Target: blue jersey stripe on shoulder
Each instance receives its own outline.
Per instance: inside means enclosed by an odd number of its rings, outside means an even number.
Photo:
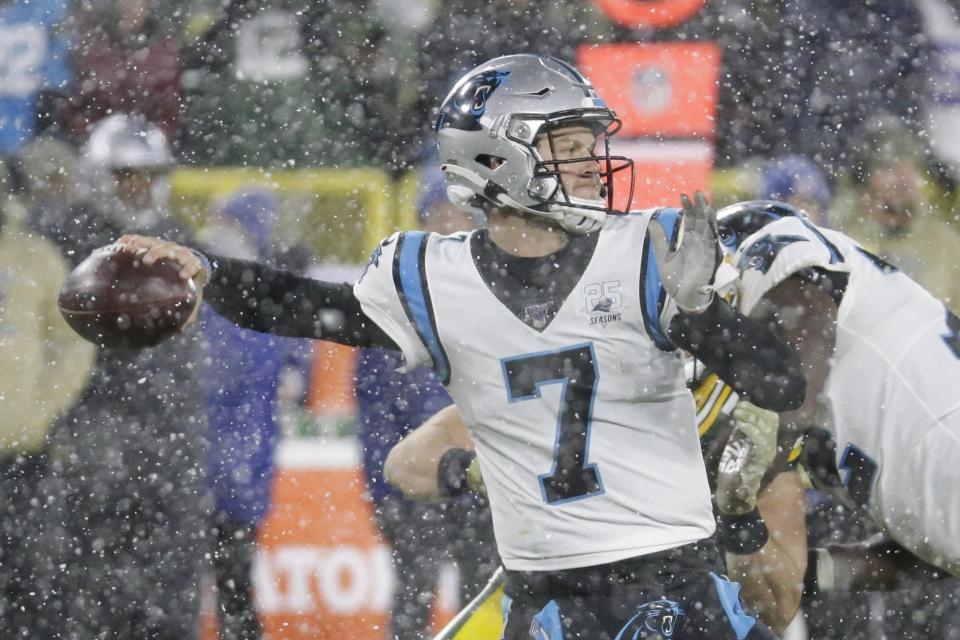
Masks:
[[[427,233],[420,231],[403,233],[399,238],[394,261],[394,279],[405,312],[428,351],[433,362],[433,368],[442,383],[448,385],[450,377],[449,361],[440,341],[435,322],[424,266],[424,260],[427,243]]]
[[[644,238],[643,251],[643,259],[641,267],[641,305],[645,329],[648,335],[658,348],[665,351],[671,351],[676,348],[664,333],[660,325],[660,318],[666,299],[666,292],[661,279],[649,237]],[[673,239],[678,231],[679,209],[672,208],[658,211],[651,220],[649,224],[660,224],[663,228],[667,238]]]

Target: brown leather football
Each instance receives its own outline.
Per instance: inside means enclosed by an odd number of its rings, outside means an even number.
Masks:
[[[160,260],[148,267],[141,263],[142,253],[135,254],[124,250],[116,243],[96,250],[73,270],[63,285],[59,297],[59,308],[67,323],[83,338],[103,347],[117,349],[140,349],[157,345],[180,331],[188,320],[197,301],[197,290],[192,280],[183,280],[178,276],[179,268],[173,261]]]

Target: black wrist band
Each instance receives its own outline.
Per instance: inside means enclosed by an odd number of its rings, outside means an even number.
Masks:
[[[476,456],[475,452],[460,448],[453,448],[446,451],[442,456],[438,464],[437,481],[440,495],[447,498],[451,498],[465,494],[469,491],[467,475],[467,471],[471,463]]]
[[[763,547],[769,539],[769,532],[756,507],[750,512],[738,515],[722,514],[718,515],[718,541],[721,547],[728,552],[740,555],[745,555],[754,553]]]

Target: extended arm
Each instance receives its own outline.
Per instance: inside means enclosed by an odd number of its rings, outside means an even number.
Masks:
[[[144,251],[143,263],[149,265],[161,259],[174,259],[181,267],[180,278],[197,280],[202,295],[219,314],[241,327],[286,336],[329,340],[350,346],[375,347],[399,350],[393,341],[365,315],[349,284],[322,282],[253,262],[201,254],[179,244],[161,239],[127,234],[118,241],[130,252]],[[196,317],[201,301],[199,298],[191,321]]]
[[[780,634],[795,616],[799,608],[807,559],[806,527],[804,506],[805,492],[799,472],[787,471],[777,475],[758,495],[758,508],[769,532],[768,541],[758,552],[745,555],[726,553],[727,566],[730,577],[742,584],[744,600],[754,608],[765,622]]]
[[[329,340],[350,346],[398,349],[386,334],[363,313],[359,300],[353,294],[352,286],[346,283],[330,283],[300,276],[291,272],[271,268],[259,263],[210,255],[211,270],[210,279],[204,290],[205,299],[218,313],[241,327],[279,335]]]
[[[438,481],[442,458],[452,450],[474,450],[467,427],[455,405],[450,405],[437,413],[405,437],[390,450],[384,465],[384,478],[411,499],[428,502],[439,502],[448,496],[442,494]],[[474,469],[473,489],[478,489],[479,477]]]
[[[806,385],[800,359],[790,346],[761,324],[740,314],[716,295],[710,305],[700,313],[678,312],[669,322],[668,335],[675,344],[691,353],[713,370],[740,395],[759,407],[779,412],[797,409],[804,401]]]

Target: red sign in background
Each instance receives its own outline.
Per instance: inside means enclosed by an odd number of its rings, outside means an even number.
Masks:
[[[708,191],[714,162],[713,145],[719,89],[720,49],[713,43],[672,43],[638,44],[584,45],[577,50],[577,64],[594,85],[598,93],[623,121],[623,127],[612,143],[614,153],[632,158],[635,164],[635,172],[633,208],[667,205],[679,206],[679,193],[691,193],[695,190]],[[629,189],[626,173],[620,173],[613,191],[619,195],[618,208],[626,205],[622,199]]]
[[[389,612],[396,583],[389,552],[374,524],[371,505],[365,498],[358,443],[347,438],[326,441],[285,441],[278,453],[278,468],[270,514],[260,532],[253,571],[255,598],[266,636],[274,640],[387,640]],[[451,565],[441,576],[440,591],[435,601],[434,630],[438,630],[457,612],[455,571]],[[205,602],[204,640],[216,640],[212,590]]]
[[[598,7],[619,24],[632,28],[653,29],[672,27],[681,24],[698,13],[706,3],[706,0],[595,0]]]
[[[265,633],[272,640],[387,640],[389,613],[396,581],[388,548],[376,528],[371,504],[365,495],[360,446],[356,438],[329,436],[310,438],[290,438],[283,441],[277,452],[277,467],[270,513],[260,532],[253,571],[256,601]],[[319,340],[315,344],[307,402],[318,423],[333,425],[355,419],[356,403],[353,387],[357,350]],[[456,573],[452,564],[443,569],[434,603],[434,630],[439,630],[458,611]],[[215,640],[214,592],[211,586],[206,595],[203,640]]]

